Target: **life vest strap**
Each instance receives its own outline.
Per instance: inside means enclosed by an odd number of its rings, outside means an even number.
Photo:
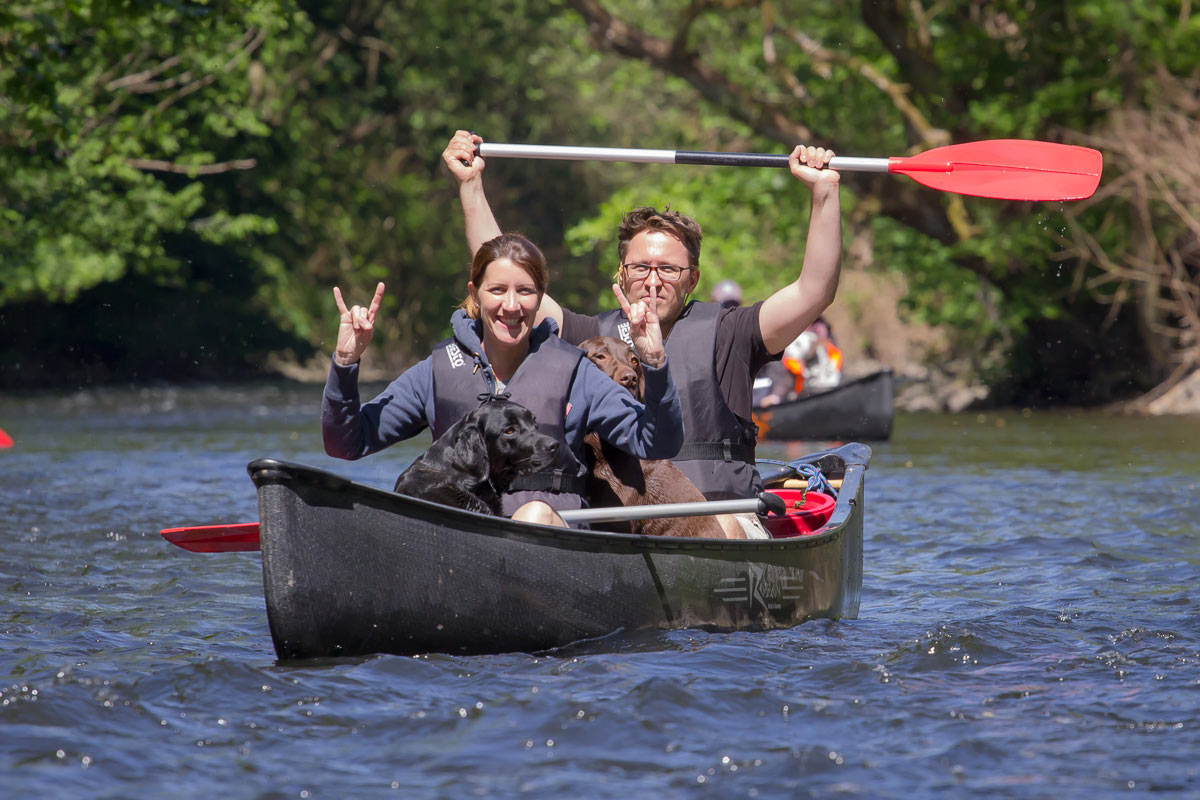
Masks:
[[[729,462],[738,461],[754,464],[755,451],[753,446],[735,443],[729,440],[713,442],[694,442],[684,444],[678,454],[670,460],[675,461],[704,460]]]
[[[570,475],[562,470],[539,472],[528,475],[520,476],[510,483],[509,492],[526,491],[584,495],[586,491],[585,478],[578,476]]]

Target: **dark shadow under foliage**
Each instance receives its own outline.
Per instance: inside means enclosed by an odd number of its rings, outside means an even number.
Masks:
[[[128,276],[120,282],[104,284],[81,294],[73,304],[32,303],[12,304],[0,308],[0,389],[77,386],[82,387],[117,382],[144,384],[166,381],[262,378],[268,354],[290,351],[303,360],[315,352],[310,344],[281,330],[267,316],[253,312],[246,298],[231,294],[228,286],[219,291],[198,291],[194,288],[163,287],[144,277]]]
[[[1076,317],[1030,320],[1025,337],[1014,347],[1008,376],[994,387],[991,405],[1036,408],[1060,406],[1096,406],[1127,400],[1148,390],[1162,379],[1148,355],[1129,314],[1121,314],[1114,325],[1104,328],[1102,308],[1078,309],[1084,317],[1090,311],[1095,320]]]

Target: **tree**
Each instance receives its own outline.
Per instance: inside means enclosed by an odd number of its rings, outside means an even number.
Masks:
[[[966,0],[930,5],[886,0],[802,5],[765,0],[699,1],[657,4],[652,18],[640,3],[570,0],[596,47],[640,62],[673,81],[678,103],[699,102],[723,121],[710,121],[705,132],[715,140],[719,129],[750,132],[747,137],[788,146],[799,141],[830,146],[847,155],[901,155],[952,142],[1011,137],[1082,142],[1118,108],[1150,108],[1157,69],[1172,75],[1188,74],[1198,67],[1197,24],[1187,5],[1116,1],[1062,4]],[[1090,326],[1092,305],[1080,309],[1071,271],[1057,267],[1068,223],[1059,207],[975,200],[932,192],[888,178],[856,179],[847,182],[858,197],[856,225],[873,237],[876,259],[902,269],[910,280],[910,306],[924,320],[956,328],[966,349],[991,356],[976,363],[999,374],[1009,372],[1014,343],[1032,321],[1076,316]],[[1162,377],[1164,365],[1152,340],[1142,336],[1147,368],[1133,375],[1144,384]]]

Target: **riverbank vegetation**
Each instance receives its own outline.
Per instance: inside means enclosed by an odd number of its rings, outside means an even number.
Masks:
[[[1049,4],[996,0],[797,2],[773,0],[502,0],[492,3],[355,0],[351,2],[16,0],[0,6],[0,386],[237,378],[285,368],[322,374],[335,324],[330,286],[365,297],[378,279],[390,285],[371,366],[386,374],[422,356],[441,335],[465,282],[467,259],[455,189],[439,160],[455,128],[473,129],[492,141],[781,153],[800,141],[859,156],[906,155],[953,142],[1003,138],[1043,139],[1097,147],[1105,156],[1105,178],[1093,199],[1076,203],[1013,203],[943,194],[893,176],[844,175],[848,274],[831,314],[847,353],[952,385],[986,386],[992,402],[1036,405],[1154,399],[1200,368],[1200,178],[1195,153],[1200,152],[1200,17],[1188,2],[1105,0]],[[631,205],[667,203],[696,217],[705,228],[702,293],[720,278],[733,277],[755,298],[794,278],[805,238],[806,195],[783,171],[491,160],[484,177],[499,221],[541,242],[554,264],[553,293],[582,311],[609,307],[616,219]]]

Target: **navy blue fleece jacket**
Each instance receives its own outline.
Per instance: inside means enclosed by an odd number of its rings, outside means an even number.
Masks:
[[[644,404],[639,402],[585,357],[579,363],[570,386],[565,426],[567,442],[581,463],[585,463],[584,435],[593,430],[604,440],[635,457],[651,459],[669,459],[677,454],[684,439],[681,406],[666,363],[657,368],[645,366]],[[332,362],[322,403],[322,434],[327,454],[352,461],[417,435],[433,423],[435,410],[432,355],[401,374],[384,391],[366,404],[361,403],[358,390],[358,364],[344,366]],[[479,353],[478,362],[491,391],[495,391],[494,378],[480,342],[482,326],[459,309],[452,317],[452,331],[464,354]],[[546,319],[531,332],[530,343],[531,354],[558,331],[554,320]]]

